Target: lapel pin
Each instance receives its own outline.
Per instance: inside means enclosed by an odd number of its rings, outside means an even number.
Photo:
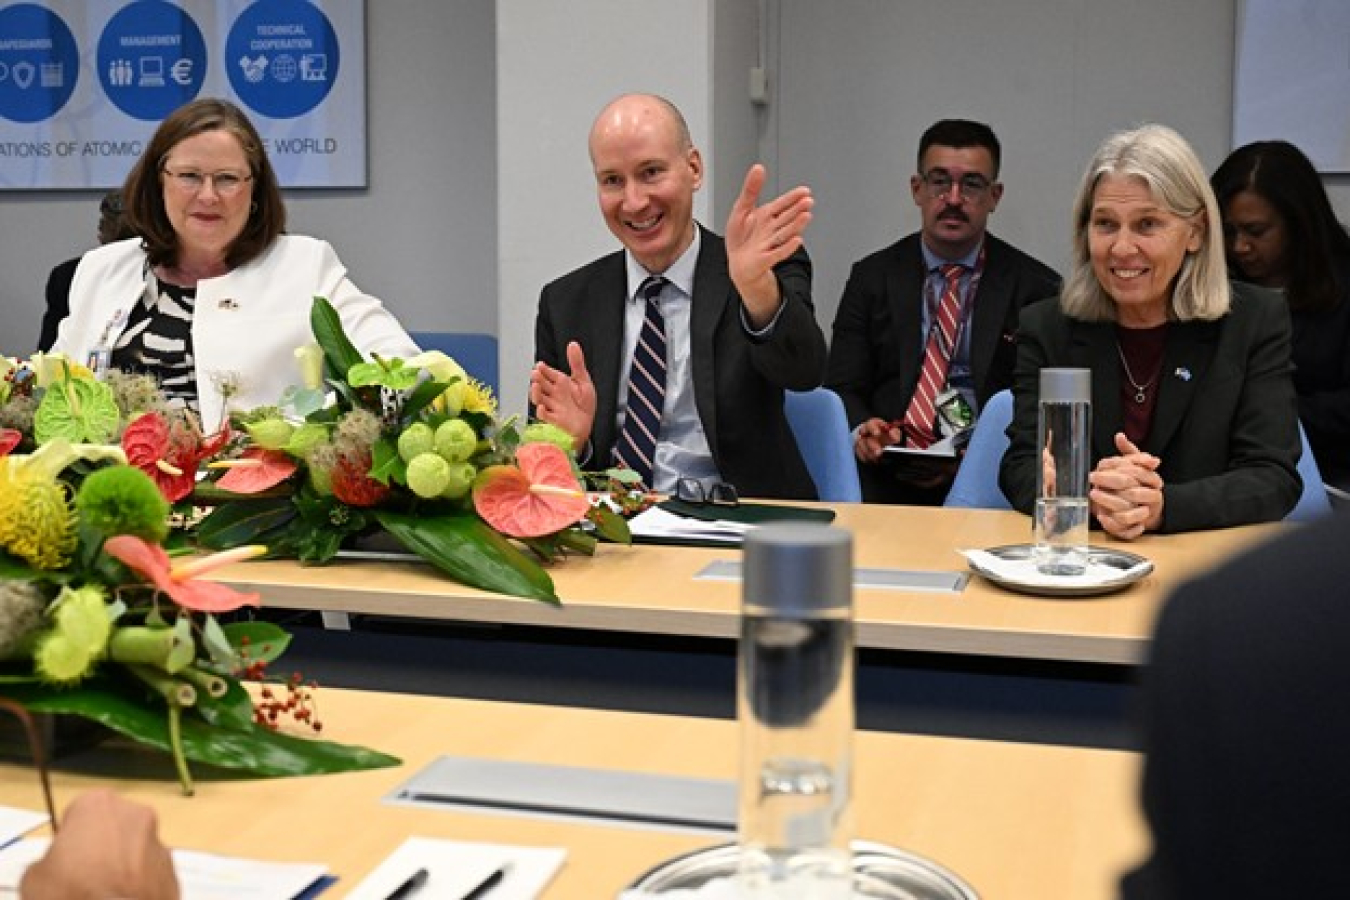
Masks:
[[[239,306],[238,302],[231,298],[225,298],[218,301],[218,309],[227,310],[237,310]]]
[[[1174,376],[1186,382],[1190,381],[1192,377],[1191,371],[1185,367],[1177,367],[1174,372]]]

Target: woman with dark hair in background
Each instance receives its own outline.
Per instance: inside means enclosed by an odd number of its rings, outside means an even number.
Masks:
[[[69,313],[69,297],[72,279],[82,257],[78,256],[59,264],[52,269],[45,290],[46,306],[37,347],[40,352],[48,352],[55,341],[59,324]],[[107,193],[102,199],[99,206],[98,241],[100,245],[128,238],[134,234],[126,223],[120,190],[114,190]]]
[[[1236,149],[1215,172],[1211,180],[1224,220],[1227,255],[1234,278],[1282,291],[1292,313],[1294,382],[1298,403],[1298,412],[1324,481],[1342,491],[1350,490],[1350,236],[1336,217],[1321,180],[1310,160],[1296,146],[1284,141],[1262,141]]]

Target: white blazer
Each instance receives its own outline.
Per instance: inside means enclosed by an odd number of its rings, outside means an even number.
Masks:
[[[363,353],[407,357],[418,352],[413,340],[379,300],[360,291],[347,277],[347,271],[328,242],[304,236],[282,235],[262,256],[220,277],[198,281],[191,331],[203,428],[209,432],[219,426],[228,412],[277,403],[286,387],[301,382],[293,350],[314,341],[309,321],[313,297],[322,295],[333,304],[352,343]],[[84,254],[72,280],[69,316],[61,322],[53,349],[83,363],[97,350],[112,347],[125,328],[128,316],[147,288],[147,259],[138,237],[102,246]],[[233,391],[226,405],[222,385]]]

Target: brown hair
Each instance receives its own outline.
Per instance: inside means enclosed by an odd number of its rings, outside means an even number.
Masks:
[[[226,131],[238,139],[246,156],[254,183],[252,204],[249,217],[243,230],[226,252],[226,263],[232,269],[259,257],[284,230],[286,213],[275,173],[264,151],[261,137],[243,112],[231,102],[215,98],[203,98],[184,105],[172,113],[161,123],[142,155],[129,174],[123,190],[125,214],[134,231],[141,236],[151,265],[174,265],[177,261],[179,239],[165,212],[161,169],[169,153],[183,140],[211,131]]]

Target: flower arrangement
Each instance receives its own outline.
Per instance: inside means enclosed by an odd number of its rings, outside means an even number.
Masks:
[[[226,554],[175,563],[161,545],[169,537],[169,504],[153,477],[128,462],[121,448],[52,437],[27,454],[6,451],[0,462],[0,693],[36,712],[79,715],[99,722],[142,743],[171,752],[184,793],[193,793],[189,760],[270,776],[331,772],[395,765],[398,760],[375,751],[279,733],[276,724],[283,711],[317,732],[321,729],[310,688],[292,678],[283,683],[284,701],[266,686],[256,702],[240,679],[267,680],[267,669],[284,651],[290,638],[277,626],[264,622],[219,623],[215,615],[258,603],[258,598],[200,578],[217,566],[258,554],[263,548],[239,548]],[[103,403],[78,377],[61,383],[80,401]],[[60,402],[87,424],[110,417],[83,404]],[[12,450],[25,440],[8,435]]]
[[[194,498],[219,504],[195,529],[199,543],[214,550],[264,543],[273,555],[294,557],[309,563],[326,563],[354,539],[380,531],[459,582],[491,591],[558,603],[552,581],[542,565],[569,551],[592,554],[598,538],[629,542],[627,524],[606,505],[593,506],[583,488],[567,435],[553,426],[499,421],[494,397],[447,355],[433,350],[407,359],[362,356],[350,342],[332,305],[316,297],[310,315],[316,345],[298,350],[305,385],[287,391],[277,406],[255,409],[236,418],[237,426],[248,438],[211,465],[228,470],[216,481],[198,485]]]

